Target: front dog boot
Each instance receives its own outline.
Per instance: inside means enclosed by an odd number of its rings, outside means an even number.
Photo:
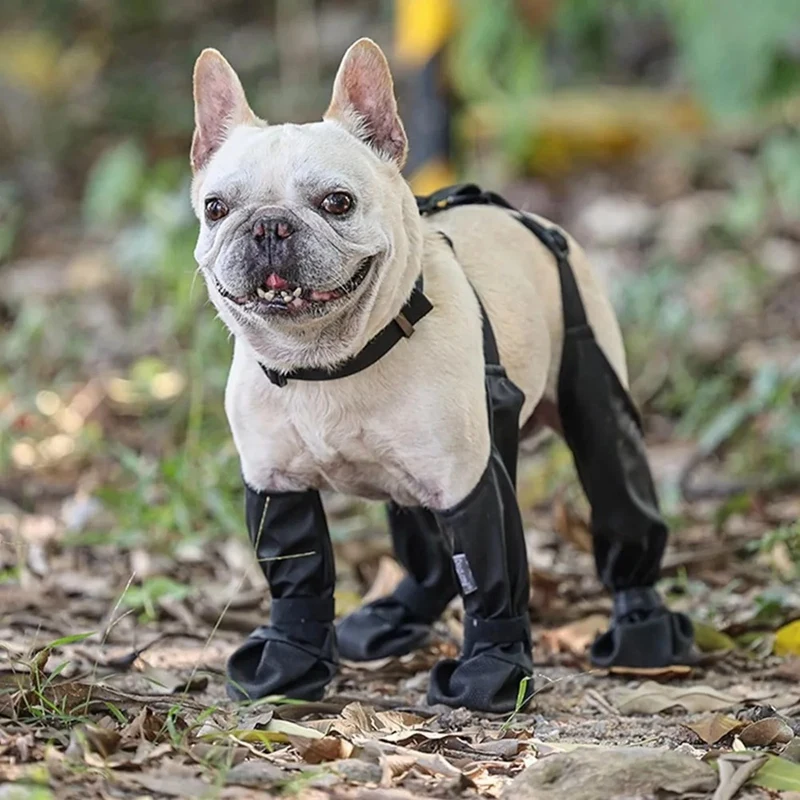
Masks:
[[[460,659],[437,662],[431,673],[428,695],[429,704],[442,703],[453,707],[463,706],[476,711],[505,712],[514,710],[522,681],[532,676],[530,625],[528,610],[529,579],[522,523],[512,483],[494,447],[487,468],[480,480],[467,497],[454,507],[437,515],[440,523],[453,544],[453,560],[464,603],[464,639]]]
[[[246,485],[246,513],[248,529],[261,568],[268,582],[272,596],[270,625],[257,628],[231,656],[227,666],[229,696],[236,700],[254,699],[271,695],[281,695],[304,700],[319,700],[336,672],[338,660],[334,624],[334,601],[335,567],[328,529],[320,497],[317,491],[281,493],[257,492]]]
[[[341,620],[337,625],[338,650],[343,658],[353,661],[363,661],[406,654],[424,645],[430,637],[432,623],[440,616],[457,592],[457,588],[448,546],[432,512],[420,507],[409,508],[388,504],[387,511],[395,555],[408,574],[389,596],[370,602]]]

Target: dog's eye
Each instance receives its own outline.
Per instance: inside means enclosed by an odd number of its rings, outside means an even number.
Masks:
[[[207,219],[213,222],[225,217],[228,213],[228,207],[218,198],[212,197],[205,200],[205,211]]]
[[[342,215],[346,213],[351,209],[353,202],[352,196],[344,192],[333,192],[325,197],[322,201],[320,207],[327,213],[335,215]]]

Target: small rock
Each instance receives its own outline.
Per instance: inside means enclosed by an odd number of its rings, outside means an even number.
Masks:
[[[643,748],[619,748],[615,749],[579,749],[571,752],[550,755],[524,770],[500,795],[505,800],[613,800],[621,798],[657,796],[668,793],[680,796],[685,793],[712,792],[718,783],[716,773],[712,767],[688,755],[672,751]]]
[[[358,784],[380,783],[382,776],[382,769],[380,765],[359,759],[344,759],[330,763],[331,769],[342,778],[351,782]]]
[[[265,789],[282,784],[291,779],[291,774],[277,766],[263,761],[248,761],[238,764],[228,771],[225,777],[226,784],[231,784],[254,788]]]

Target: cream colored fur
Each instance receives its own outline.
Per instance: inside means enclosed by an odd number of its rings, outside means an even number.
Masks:
[[[553,404],[563,338],[558,272],[553,258],[535,236],[503,209],[476,206],[456,208],[420,220],[412,196],[398,172],[404,155],[404,135],[398,119],[380,118],[388,133],[384,149],[366,147],[362,130],[348,129],[348,120],[369,131],[357,109],[338,110],[346,116],[307,126],[269,126],[259,121],[232,125],[206,163],[197,163],[192,200],[201,220],[204,193],[232,182],[245,183],[252,194],[269,194],[269,203],[301,207],[291,192],[295,152],[304,152],[303,169],[356,173],[373,203],[365,214],[359,242],[388,242],[385,259],[348,313],[353,323],[346,338],[312,356],[336,362],[357,351],[399,311],[420,270],[434,310],[419,323],[414,334],[365,371],[343,379],[321,382],[290,381],[283,389],[268,382],[257,362],[284,370],[307,363],[309,342],[321,329],[312,324],[302,332],[246,319],[217,291],[208,276],[217,274],[226,247],[225,228],[202,228],[196,253],[213,301],[235,335],[234,356],[224,403],[247,482],[256,489],[279,491],[319,488],[437,509],[452,507],[474,487],[486,465],[490,446],[484,390],[481,319],[473,288],[477,291],[491,319],[505,368],[527,397],[520,422],[528,421],[542,402]],[[590,321],[602,348],[625,385],[627,377],[622,339],[611,305],[579,246],[570,238],[571,259]],[[361,40],[345,56],[367,52],[373,67],[382,57],[374,44]],[[445,232],[455,243],[455,256],[437,231]],[[214,55],[203,57],[214,61],[215,86],[222,70]],[[200,134],[201,141],[214,141],[214,130]],[[203,86],[194,93],[202,103]]]

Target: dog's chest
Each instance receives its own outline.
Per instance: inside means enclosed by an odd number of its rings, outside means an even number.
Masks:
[[[310,488],[335,491],[378,500],[392,499],[405,504],[416,504],[425,493],[406,465],[407,461],[389,418],[374,407],[364,407],[364,402],[345,405],[324,400],[325,392],[295,393],[291,402],[248,403],[229,410],[229,416],[246,477],[260,489],[275,491],[300,491]]]

